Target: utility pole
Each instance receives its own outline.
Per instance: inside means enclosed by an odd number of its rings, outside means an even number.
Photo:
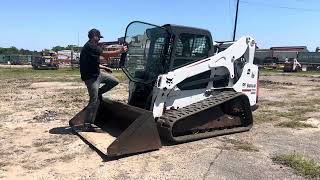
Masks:
[[[235,41],[236,32],[237,26],[238,13],[239,5],[239,0],[237,0],[236,14],[235,17],[234,29],[233,36],[233,41]]]
[[[71,59],[70,63],[71,61],[71,65],[72,71],[74,69],[73,64],[73,54],[74,48],[72,44],[71,47]]]
[[[77,34],[77,39],[78,51],[79,49],[79,31]]]

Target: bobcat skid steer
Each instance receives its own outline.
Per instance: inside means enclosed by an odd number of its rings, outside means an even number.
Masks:
[[[160,138],[173,143],[181,143],[215,136],[247,131],[253,126],[252,111],[257,107],[258,89],[258,67],[253,63],[255,48],[255,41],[250,37],[243,37],[235,42],[214,42],[209,31],[202,29],[168,24],[161,26],[135,21],[126,26],[125,42],[128,46],[128,53],[122,54],[120,62],[122,69],[129,79],[129,93],[128,104],[105,98],[101,101],[97,111],[95,123],[98,127],[95,132],[80,132],[76,127],[84,122],[85,109],[80,112],[69,122],[71,127],[84,139],[107,156],[119,156],[156,150],[162,147]]]

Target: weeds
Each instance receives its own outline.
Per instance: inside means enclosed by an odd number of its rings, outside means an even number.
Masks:
[[[5,171],[7,171],[5,168],[8,166],[12,165],[12,163],[8,162],[0,161],[0,170]]]
[[[276,111],[273,111],[269,110],[271,111],[261,110],[263,111],[258,111],[253,113],[253,118],[254,122],[259,124],[262,123],[269,122],[273,121],[277,119],[277,116],[275,116]]]
[[[309,112],[313,112],[318,110],[314,107],[308,106],[304,106],[306,107],[295,107],[291,108],[288,112],[276,112],[276,116],[281,117],[287,118],[288,119],[292,121],[305,121],[309,118],[304,115]]]
[[[283,101],[276,101],[264,100],[260,100],[259,103],[263,106],[269,106],[282,107],[287,105],[287,103]]]
[[[76,156],[75,152],[74,154],[67,154],[63,156],[62,155],[59,159],[63,162],[69,162],[73,160]]]
[[[306,121],[310,117],[306,117],[306,113],[310,112],[314,112],[318,110],[317,104],[320,102],[320,99],[314,98],[316,99],[305,99],[301,101],[293,101],[289,103],[290,102],[279,101],[261,100],[260,102],[262,107],[269,107],[269,106],[282,108],[280,107],[287,107],[289,111],[283,112],[276,110],[260,109],[257,111],[253,113],[255,123],[260,123],[273,121],[282,118],[288,119],[289,121],[279,123],[279,124],[276,125],[281,127],[296,128],[315,128],[315,126],[301,122],[302,121]]]
[[[225,139],[225,143],[226,142],[230,143],[234,145],[234,149],[237,150],[242,150],[252,152],[258,152],[259,150],[256,146],[251,143],[247,142],[234,139]]]
[[[0,168],[2,168],[8,165],[8,163],[2,162],[0,162]]]
[[[270,70],[263,69],[259,69],[259,74],[262,76],[289,76],[306,77],[311,77],[315,75],[320,75],[319,71],[308,71],[304,72],[304,71],[293,73],[283,73],[283,70],[282,69]]]
[[[313,160],[307,158],[302,155],[298,154],[285,154],[283,155],[279,155],[272,158],[273,161],[279,164],[280,164],[293,168],[297,174],[302,175],[307,177],[316,178],[320,178],[320,164]]]
[[[47,152],[51,150],[51,148],[41,147],[37,149],[37,152]]]
[[[37,170],[42,168],[42,167],[38,165],[37,167],[36,163],[31,163],[33,164],[26,164],[22,165],[23,168],[29,170]]]
[[[58,114],[56,111],[49,110],[45,110],[45,111],[40,114],[40,115],[33,117],[33,121],[34,120],[37,122],[45,122],[54,121],[56,118]]]
[[[318,128],[313,125],[298,121],[285,121],[287,122],[282,122],[277,124],[276,126],[282,127],[293,128],[295,129],[300,128]]]
[[[250,143],[244,143],[240,144],[236,144],[235,147],[236,150],[242,150],[252,152],[258,152],[259,150],[257,147]]]
[[[54,144],[58,142],[56,140],[52,140],[48,139],[50,140],[39,140],[35,142],[33,142],[33,147],[39,147],[44,146],[48,144]]]
[[[6,112],[8,111],[4,112],[0,112],[0,118],[5,118],[13,114],[12,112]]]
[[[318,88],[314,88],[309,91],[316,91],[320,92],[320,87],[316,87]]]
[[[82,82],[80,75],[79,69],[76,69],[62,68],[58,70],[34,70],[30,67],[31,68],[17,68],[11,67],[13,68],[0,68],[0,80],[7,80],[8,83],[14,82],[18,79],[19,80],[26,80],[30,82],[50,82],[55,81],[64,82],[69,81]],[[120,82],[124,82],[128,79],[127,78],[124,73],[120,70],[114,70],[113,73],[114,76],[119,79]],[[28,83],[23,85],[21,86],[23,87],[28,87]]]

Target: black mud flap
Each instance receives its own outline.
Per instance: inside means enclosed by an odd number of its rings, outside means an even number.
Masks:
[[[95,123],[96,127],[93,132],[83,132],[79,127],[83,124],[85,117],[85,108],[81,111],[68,122],[75,132],[101,152],[110,157],[126,155],[150,151],[159,149],[162,146],[156,124],[153,115],[150,111],[107,99],[104,99],[100,104],[97,113]]]

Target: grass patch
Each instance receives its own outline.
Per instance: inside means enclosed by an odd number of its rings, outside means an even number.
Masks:
[[[37,149],[37,152],[47,152],[51,150],[51,148],[41,147]]]
[[[43,81],[57,81],[59,80],[65,82],[67,78],[69,81],[70,79],[77,80],[81,81],[80,76],[79,69],[73,69],[64,68],[57,70],[34,70],[30,67],[31,68],[16,68],[12,67],[14,68],[0,68],[0,72],[1,76],[0,75],[0,80],[5,80],[12,79],[13,81],[17,79],[24,79],[36,81],[40,82]]]
[[[309,118],[304,115],[309,112],[314,112],[318,110],[313,100],[307,101],[298,101],[290,102],[290,104],[281,102],[273,104],[274,101],[270,101],[266,100],[268,101],[262,102],[262,106],[265,105],[265,106],[282,107],[286,107],[290,108],[286,112],[274,111],[273,110],[272,115],[276,116],[278,119],[282,117],[294,121],[305,121]]]
[[[19,147],[26,149],[28,149],[32,147],[28,145],[27,145],[23,145]]]
[[[67,154],[65,155],[60,157],[59,159],[63,162],[69,162],[73,160],[76,156],[76,154]]]
[[[234,139],[227,139],[224,141],[230,143],[234,145],[234,149],[237,150],[242,150],[252,152],[258,152],[259,150],[256,146],[251,143],[247,142]]]
[[[23,168],[29,170],[38,170],[42,168],[44,168],[39,166],[38,166],[32,163],[33,164],[26,164],[22,165]]]
[[[87,93],[87,89],[85,88],[79,88],[75,89],[59,89],[60,93],[61,91],[63,92],[62,95],[72,97],[76,97],[85,95]]]
[[[263,88],[273,90],[278,89],[285,90],[283,89],[288,89],[290,88],[283,86],[285,85],[275,84],[261,84],[260,87]]]
[[[288,96],[293,96],[297,95],[297,93],[291,92],[287,93]]]
[[[2,168],[8,165],[8,163],[4,162],[0,162],[0,168]]]
[[[318,88],[314,88],[309,91],[319,91],[320,93],[320,87],[316,87]]]
[[[0,117],[5,118],[8,116],[12,115],[14,113],[10,112],[0,112]]]
[[[258,152],[259,150],[257,147],[250,143],[241,143],[243,144],[239,144],[235,145],[235,149],[238,150],[242,150],[252,152]]]
[[[295,76],[306,77],[310,77],[320,75],[320,71],[305,71],[307,72],[302,71],[293,73],[284,73],[282,69],[269,70],[265,69],[259,69],[259,74],[263,76],[280,76],[278,75],[285,76]]]
[[[13,154],[13,152],[11,151],[1,151],[0,154],[1,159],[3,157],[7,157]]]
[[[8,162],[0,161],[0,170],[4,171],[8,171],[6,169],[6,167],[12,165],[12,163]],[[0,177],[1,179],[1,175]]]
[[[275,115],[278,117],[283,117],[288,119],[292,121],[305,121],[309,118],[304,115],[309,112],[311,112],[318,111],[316,110],[318,109],[313,106],[309,106],[305,105],[307,106],[297,107],[290,108],[288,112],[275,112]]]
[[[259,110],[255,112],[253,112],[253,119],[254,123],[258,123],[257,124],[269,122],[276,120],[278,118],[275,116],[275,112],[277,111],[271,111]]]
[[[320,104],[320,98],[313,98],[311,99],[307,99],[303,101],[297,101],[292,104],[295,104],[301,106],[313,106],[317,104]]]
[[[298,121],[285,121],[287,122],[282,122],[277,124],[276,126],[282,127],[293,128],[295,129],[300,128],[318,128],[313,125]]]
[[[261,106],[257,111],[253,113],[254,122],[259,124],[260,123],[270,122],[273,121],[278,120],[281,118],[285,118],[291,121],[278,124],[278,126],[284,127],[297,128],[304,128],[315,127],[311,125],[299,121],[306,121],[310,117],[306,117],[305,114],[309,112],[313,112],[318,111],[318,107],[316,107],[317,103],[319,103],[320,99],[313,100],[309,99],[311,100],[298,101],[290,102],[290,104],[286,103],[287,102],[279,101],[261,100],[260,102]],[[290,110],[284,112],[276,110],[270,110],[266,109],[269,107],[288,107],[289,109]]]
[[[260,100],[259,103],[260,104],[262,105],[260,106],[269,106],[282,107],[287,105],[289,103],[287,103],[283,101],[273,101],[262,99],[264,100]]]
[[[32,143],[33,147],[39,147],[44,146],[48,144],[54,144],[58,142],[56,140],[52,140],[48,139],[50,140],[39,140],[35,142]]]
[[[302,107],[294,107],[289,110],[294,114],[296,115],[300,114],[298,115],[303,115],[309,112],[314,112],[318,111],[318,108],[316,108],[313,106],[306,106]]]
[[[24,129],[21,127],[17,127],[13,129],[16,131],[22,131]]]
[[[302,175],[307,177],[316,178],[320,178],[320,164],[317,162],[311,159],[309,159],[303,156],[304,155],[294,154],[288,154],[286,155],[279,155],[272,158],[273,161],[279,164],[280,164],[293,168],[297,174]]]
[[[28,81],[37,82],[51,82],[55,81],[62,82],[71,81],[82,82],[79,69],[63,68],[62,68],[58,70],[33,70],[30,65],[30,67],[28,68],[14,68],[16,67],[8,68],[0,68],[0,80],[5,80],[9,83],[15,82],[18,79],[24,79]],[[127,79],[126,75],[121,71],[123,70],[114,70],[112,74],[117,78],[118,78],[120,82],[125,82]],[[27,84],[23,84],[23,87],[27,87],[31,84],[25,83]]]

